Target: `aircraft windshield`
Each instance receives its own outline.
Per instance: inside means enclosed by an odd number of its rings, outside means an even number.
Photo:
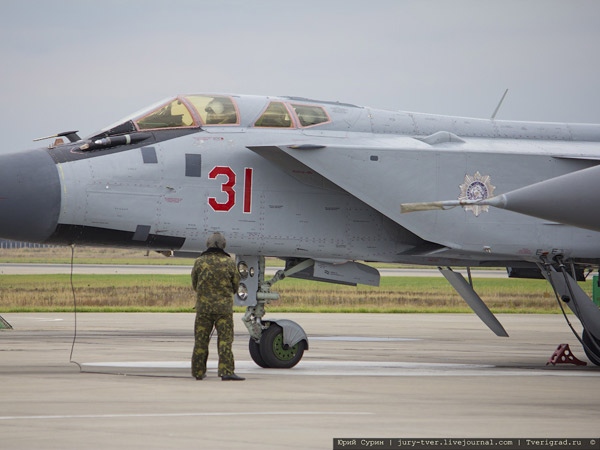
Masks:
[[[189,96],[165,99],[130,115],[102,129],[100,133],[93,136],[123,134],[137,131],[195,127],[201,125],[239,125],[239,114],[237,106],[231,97],[219,95],[187,95]]]
[[[181,100],[176,99],[171,102],[153,111],[149,114],[135,121],[140,130],[168,128],[190,127],[195,125],[194,120],[189,110]]]
[[[153,111],[160,106],[165,104],[167,101],[171,100],[172,96],[171,98],[164,99],[151,105],[146,107],[131,114],[121,119],[102,129],[101,132],[107,132],[123,124],[130,122],[134,119],[141,116],[145,116],[148,112]]]

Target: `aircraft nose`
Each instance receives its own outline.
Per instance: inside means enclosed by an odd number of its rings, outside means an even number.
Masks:
[[[50,237],[56,228],[60,211],[61,199],[60,181],[56,165],[46,150],[41,149],[9,154],[0,154],[0,238],[22,241],[43,242]]]

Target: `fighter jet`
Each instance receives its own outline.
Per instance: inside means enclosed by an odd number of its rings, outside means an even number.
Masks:
[[[600,215],[593,200],[599,181],[600,125],[521,122],[379,110],[350,104],[293,97],[272,97],[205,93],[167,98],[82,139],[75,130],[56,134],[50,146],[0,156],[0,238],[51,244],[141,248],[194,257],[205,249],[206,238],[216,230],[227,236],[228,250],[235,254],[242,281],[234,302],[247,308],[243,320],[250,332],[249,350],[254,362],[263,367],[289,368],[300,362],[309,340],[299,323],[266,318],[265,305],[279,297],[272,285],[287,276],[334,283],[379,285],[379,271],[359,261],[434,265],[497,336],[509,335],[463,276],[451,267],[506,267],[511,277],[545,278],[553,286],[560,304],[565,303],[581,321],[584,330],[581,341],[589,360],[600,366],[600,310],[577,284],[585,270],[596,270],[600,262]],[[265,256],[282,258],[286,267],[269,280],[265,280]]]

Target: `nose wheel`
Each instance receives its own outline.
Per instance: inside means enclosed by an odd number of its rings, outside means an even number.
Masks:
[[[249,352],[252,359],[257,365],[263,368],[267,368],[269,367],[266,363],[262,357],[260,349],[260,345],[253,337],[249,337]]]
[[[301,360],[306,347],[306,341],[302,340],[293,345],[289,345],[284,342],[284,334],[283,330],[279,325],[271,324],[262,334],[260,341],[258,345],[262,362],[269,368],[277,368],[286,369],[294,367]],[[255,362],[263,367],[260,362],[255,360]]]
[[[256,342],[252,336],[249,340],[249,352],[251,357],[256,364],[263,368],[277,368],[286,369],[294,367],[302,359],[306,346],[306,340],[298,341],[295,345],[289,345],[284,342],[284,331],[279,325],[273,324],[263,332],[259,342]]]

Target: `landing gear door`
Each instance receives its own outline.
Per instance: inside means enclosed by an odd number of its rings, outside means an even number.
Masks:
[[[234,305],[247,307],[250,306],[255,306],[257,303],[257,293],[259,286],[259,275],[263,273],[264,268],[259,268],[259,257],[257,256],[236,255],[236,265],[241,277],[240,288],[234,298]]]

